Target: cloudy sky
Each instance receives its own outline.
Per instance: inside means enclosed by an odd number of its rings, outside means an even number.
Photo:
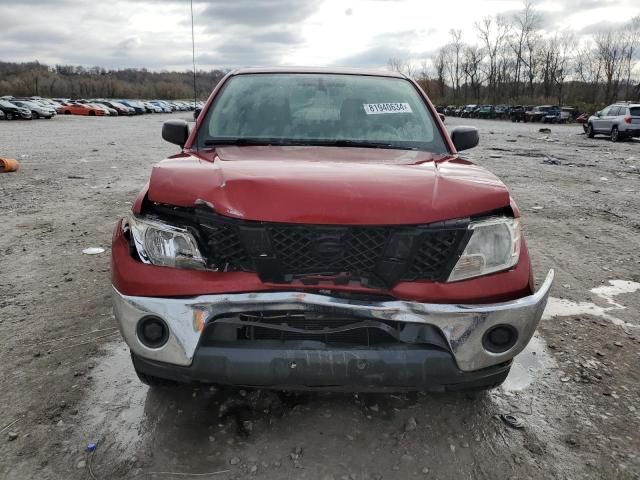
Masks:
[[[452,28],[463,29],[465,41],[475,42],[474,22],[489,14],[502,13],[508,16],[522,7],[522,0],[194,0],[197,63],[199,68],[224,68],[266,65],[333,65],[367,67],[384,67],[391,56],[420,62],[448,41],[448,31]],[[37,61],[50,64],[78,64],[111,68],[144,67],[151,69],[189,69],[191,64],[191,32],[188,0],[0,0],[0,61]],[[537,7],[544,19],[544,29],[548,32],[569,29],[575,31],[578,38],[589,33],[618,25],[640,13],[640,0],[538,0]]]

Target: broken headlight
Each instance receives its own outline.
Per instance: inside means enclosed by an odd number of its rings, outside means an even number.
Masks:
[[[469,227],[472,233],[465,249],[449,277],[449,282],[472,278],[508,269],[516,265],[519,259],[521,239],[520,224],[519,219],[503,217],[501,218],[472,222]]]
[[[174,226],[156,220],[146,219],[131,215],[128,222],[131,238],[138,254],[142,262],[155,265],[174,267],[202,269],[206,268],[206,263],[200,252],[194,237],[187,229]]]

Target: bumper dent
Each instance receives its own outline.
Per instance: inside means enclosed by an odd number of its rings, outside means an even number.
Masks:
[[[398,301],[376,302],[362,302],[308,293],[294,292],[282,292],[206,295],[182,299],[124,296],[114,288],[113,300],[114,310],[121,333],[134,354],[149,360],[187,367],[192,364],[203,329],[207,322],[219,316],[252,311],[298,310],[302,311],[317,310],[360,318],[432,325],[441,331],[460,370],[473,371],[493,366],[510,360],[524,349],[535,331],[544,311],[555,273],[551,269],[537,293],[513,301],[483,305],[439,304]],[[162,348],[152,349],[144,346],[135,335],[138,320],[149,315],[155,315],[165,319],[171,332],[168,342]],[[482,338],[490,327],[502,324],[511,325],[518,333],[518,339],[510,349],[502,353],[491,353],[483,347]]]

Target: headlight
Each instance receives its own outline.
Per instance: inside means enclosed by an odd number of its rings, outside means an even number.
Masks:
[[[191,233],[185,229],[157,221],[131,216],[128,222],[130,233],[140,259],[145,263],[163,266],[202,269],[206,268],[206,263],[199,250],[195,239]]]
[[[505,218],[496,219],[474,222],[469,226],[472,234],[464,251],[450,275],[448,281],[456,281],[484,275],[508,269],[516,265],[519,259],[521,239],[520,224],[519,219]]]

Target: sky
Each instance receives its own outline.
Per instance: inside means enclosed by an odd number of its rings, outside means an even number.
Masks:
[[[277,65],[336,66],[384,68],[391,57],[419,64],[448,42],[450,29],[462,29],[464,42],[477,42],[474,24],[486,15],[501,14],[509,16],[523,8],[520,0],[194,0],[196,62],[199,69],[228,68]],[[147,68],[151,70],[191,70],[191,20],[188,0],[0,0],[0,61],[37,61],[47,64],[73,64],[111,68]],[[572,30],[578,39],[607,28],[616,27],[640,13],[640,0],[538,0],[535,7],[542,15],[544,33]]]

